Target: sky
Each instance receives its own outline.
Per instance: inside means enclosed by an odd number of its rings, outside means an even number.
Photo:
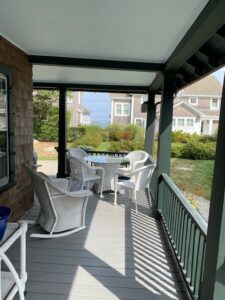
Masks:
[[[93,124],[97,124],[104,127],[106,125],[110,123],[110,116],[111,104],[110,100],[109,95],[108,93],[90,92],[86,92],[83,94],[82,101],[82,105],[90,111],[91,115],[91,123]],[[221,82],[219,83],[223,84],[224,73],[225,71],[225,67],[212,74]]]
[[[110,100],[109,95],[108,93],[90,92],[85,92],[82,97],[82,105],[87,109],[90,111],[91,123],[93,124],[97,124],[104,127],[106,125],[110,123],[110,118],[111,104]]]

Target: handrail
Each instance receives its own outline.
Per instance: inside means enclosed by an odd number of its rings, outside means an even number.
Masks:
[[[97,154],[100,155],[118,156],[125,156],[129,153],[128,152],[124,151],[117,152],[113,151],[109,151],[95,150],[85,150],[88,154],[93,155]]]
[[[196,223],[196,224],[205,236],[207,235],[207,230],[208,224],[203,217],[199,214],[197,210],[192,207],[192,206],[187,200],[183,194],[174,183],[170,177],[166,174],[162,174],[161,176],[168,185],[169,187],[173,192],[185,208],[190,216]]]
[[[158,181],[158,209],[163,221],[164,227],[182,273],[193,299],[199,299],[200,291],[202,280],[206,245],[207,223],[195,209],[190,204],[182,193],[173,182],[167,174],[161,174]]]

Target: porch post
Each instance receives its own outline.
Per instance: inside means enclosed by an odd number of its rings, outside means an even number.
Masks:
[[[155,93],[149,93],[148,97],[147,108],[147,120],[146,124],[145,141],[145,151],[149,153],[149,154],[153,156],[154,145],[155,127],[156,110],[155,101]]]
[[[158,140],[158,150],[157,159],[158,177],[163,173],[167,173],[169,176],[170,170],[171,145],[172,118],[173,116],[173,102],[175,91],[174,81],[174,77],[172,73],[165,73],[164,78],[164,82],[163,86],[160,113],[159,129]]]
[[[57,177],[61,178],[65,177],[66,157],[66,88],[60,88],[59,91],[59,119],[58,138],[58,170]]]
[[[201,300],[223,300],[225,296],[225,78],[224,76],[223,92],[221,102],[221,106],[218,133],[216,152],[214,171],[211,196],[208,229],[206,244],[206,250],[203,280],[200,297]]]

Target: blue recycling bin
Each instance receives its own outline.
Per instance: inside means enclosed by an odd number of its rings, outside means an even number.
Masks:
[[[2,240],[7,226],[7,224],[11,214],[11,209],[7,207],[3,206],[0,206],[0,241]]]

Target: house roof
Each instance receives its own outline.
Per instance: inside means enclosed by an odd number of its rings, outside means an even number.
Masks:
[[[201,77],[222,65],[225,51],[224,27],[225,21],[225,2],[221,0],[191,0],[187,1],[173,0],[168,1],[162,0],[122,0],[107,1],[103,0],[69,0],[65,1],[57,0],[47,0],[43,2],[32,0],[20,0],[18,4],[11,0],[1,0],[0,34],[26,52],[34,66],[33,71],[33,78],[37,87],[43,87],[58,86],[62,84],[81,89],[109,90],[114,88],[121,91],[135,90],[141,92],[151,90],[157,91],[162,85],[162,78],[161,74],[164,70],[176,73],[176,87],[180,88]],[[205,45],[208,41],[211,45]]]
[[[222,86],[218,80],[213,76],[207,76],[201,80],[183,89],[181,93],[182,97],[184,95],[202,96],[203,95],[211,96],[209,95],[217,95],[217,96],[222,94]]]

